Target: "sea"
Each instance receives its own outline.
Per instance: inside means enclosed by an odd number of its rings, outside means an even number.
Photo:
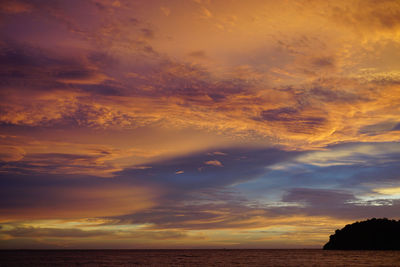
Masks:
[[[396,266],[400,266],[400,251],[329,251],[317,249],[208,249],[198,249],[166,250],[161,250],[0,250],[0,266],[286,266]]]

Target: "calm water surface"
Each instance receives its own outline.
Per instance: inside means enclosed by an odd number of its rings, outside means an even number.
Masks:
[[[241,250],[236,250],[54,250],[14,251],[0,251],[0,266],[400,266],[400,251],[334,251],[312,250]]]

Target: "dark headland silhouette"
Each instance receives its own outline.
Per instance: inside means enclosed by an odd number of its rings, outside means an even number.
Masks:
[[[390,220],[386,218],[380,219],[373,218],[365,221],[357,222],[347,225],[340,230],[336,230],[334,235],[330,235],[330,240],[322,248],[326,250],[400,250],[400,221]]]

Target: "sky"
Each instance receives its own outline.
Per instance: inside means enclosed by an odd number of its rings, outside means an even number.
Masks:
[[[0,248],[321,248],[335,230],[355,221],[375,217],[399,219],[400,197],[400,2],[396,0],[247,0],[2,0],[0,8]]]

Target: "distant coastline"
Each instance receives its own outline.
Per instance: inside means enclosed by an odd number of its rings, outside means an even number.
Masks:
[[[347,225],[343,228],[335,231],[335,234],[331,235],[329,241],[323,247],[324,250],[400,250],[400,221],[392,220],[385,218],[376,219],[376,217],[368,220]]]

